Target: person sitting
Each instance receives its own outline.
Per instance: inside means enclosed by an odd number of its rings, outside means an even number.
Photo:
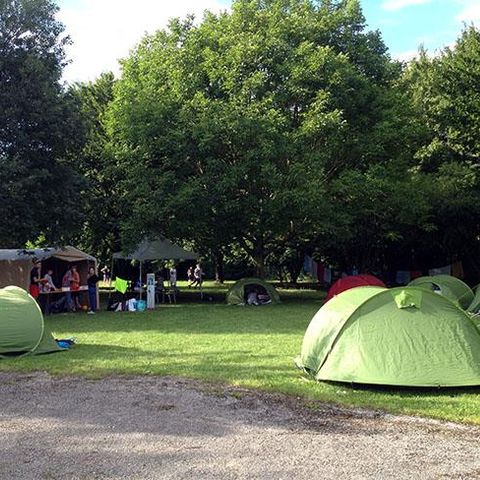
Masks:
[[[53,270],[52,269],[48,269],[46,274],[44,276],[42,280],[41,278],[42,290],[43,292],[48,293],[57,289],[53,281],[52,274],[53,274]]]
[[[271,299],[268,293],[259,293],[258,296],[258,300],[260,305],[263,305],[271,303]]]
[[[257,306],[260,305],[258,298],[258,294],[256,289],[252,289],[247,295],[247,305],[253,305]]]

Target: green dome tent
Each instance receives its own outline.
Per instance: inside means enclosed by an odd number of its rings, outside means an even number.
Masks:
[[[42,313],[36,301],[24,290],[18,287],[12,286],[0,289],[0,357],[7,355],[38,354],[64,350],[57,345],[50,332],[46,330]]]
[[[297,365],[318,380],[421,387],[430,386],[461,386],[480,385],[480,332],[467,314],[448,299],[426,289],[411,287],[388,289],[377,287],[359,287],[344,292],[330,300],[320,309],[312,320],[304,337],[301,354],[296,360]]]
[[[426,276],[417,278],[410,282],[408,286],[413,286],[427,288],[431,290],[439,289],[439,293],[458,304],[462,309],[467,309],[474,300],[474,294],[470,287],[461,280],[455,277],[448,275],[436,275],[434,276]]]
[[[245,289],[251,286],[252,287],[256,286],[262,288],[266,291],[270,298],[273,304],[279,303],[281,302],[280,297],[278,293],[274,287],[266,282],[258,278],[243,278],[235,283],[229,290],[226,296],[226,300],[228,304],[236,305],[240,305],[245,304]]]

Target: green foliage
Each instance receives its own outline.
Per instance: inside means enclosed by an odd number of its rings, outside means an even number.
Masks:
[[[480,146],[479,134],[480,126],[480,32],[473,27],[468,27],[464,31],[453,48],[447,48],[437,57],[430,59],[425,52],[422,52],[419,60],[413,63],[408,74],[412,83],[412,97],[423,119],[431,132],[430,141],[419,152],[418,157],[425,171],[435,171],[443,162],[456,161],[473,166],[478,165]]]
[[[266,265],[297,280],[305,253],[320,255],[342,268],[351,267],[379,271],[395,264],[408,268],[446,264],[453,258],[468,258],[471,277],[480,277],[480,225],[479,170],[480,106],[480,32],[472,26],[466,28],[455,45],[432,58],[422,51],[419,58],[407,67],[391,60],[378,32],[367,31],[358,0],[235,0],[230,11],[217,14],[207,12],[199,23],[191,17],[171,20],[167,29],[146,37],[123,62],[122,77],[117,81],[107,73],[91,83],[74,85],[66,92],[59,83],[65,61],[63,27],[55,18],[57,8],[52,0],[0,0],[0,179],[0,243],[3,247],[64,242],[75,236],[77,244],[100,257],[108,257],[112,251],[133,246],[144,236],[163,234],[214,259],[219,280],[225,265],[248,262],[263,276]]]
[[[79,193],[82,183],[73,170],[68,155],[80,142],[77,111],[71,97],[63,91],[59,82],[64,61],[63,48],[69,38],[62,38],[63,27],[55,18],[57,8],[51,0],[12,0],[0,2],[0,214],[2,218],[0,229],[0,242],[3,247],[19,247],[43,234],[48,241],[58,241],[74,231],[81,217],[79,206]]]
[[[480,131],[480,32],[472,26],[465,29],[453,47],[447,48],[437,57],[429,58],[425,51],[405,72],[405,79],[418,124],[423,124],[414,163],[417,167],[419,175],[425,175],[430,185],[428,192],[434,228],[429,235],[418,240],[426,248],[435,248],[448,257],[460,254],[468,258],[470,267],[476,270],[476,276],[480,271],[480,267],[475,259],[480,254],[478,217],[480,213],[479,181]]]
[[[122,175],[115,158],[106,126],[106,113],[109,105],[113,98],[114,77],[112,73],[104,73],[94,82],[74,85],[71,89],[71,93],[74,97],[80,110],[85,132],[85,141],[77,156],[77,167],[87,181],[87,185],[82,194],[86,218],[78,245],[100,258],[108,258],[116,251],[120,250],[119,239],[120,235],[118,219],[122,216],[122,193],[119,180]]]
[[[203,251],[225,251],[232,242],[239,244],[256,264],[260,276],[268,257],[278,245],[303,250],[312,240],[313,230],[321,221],[329,207],[324,202],[327,181],[339,171],[354,166],[365,166],[371,162],[370,132],[382,118],[381,106],[388,87],[398,73],[389,60],[378,33],[364,31],[364,20],[357,1],[322,3],[294,0],[262,2],[252,1],[234,1],[231,13],[207,14],[200,25],[194,26],[191,19],[171,21],[168,29],[146,38],[124,63],[122,76],[115,88],[115,96],[110,112],[110,129],[119,157],[129,164],[125,189],[130,192],[130,218],[124,223],[125,240],[131,241],[146,233],[168,233],[172,237],[191,238]]]
[[[343,267],[355,265],[362,270],[376,270],[383,262],[383,255],[391,245],[400,244],[407,245],[430,229],[430,207],[429,200],[425,193],[427,187],[425,179],[409,172],[400,166],[390,167],[376,165],[363,172],[355,170],[347,170],[332,183],[331,192],[338,208],[335,220],[335,235],[327,235],[324,241],[332,257],[344,259]],[[343,238],[340,243],[336,238]]]

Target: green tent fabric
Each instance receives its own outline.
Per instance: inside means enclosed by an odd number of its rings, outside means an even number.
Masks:
[[[417,278],[410,282],[408,286],[413,286],[425,288],[432,290],[439,289],[439,293],[444,296],[457,303],[461,308],[466,309],[470,306],[474,298],[474,294],[470,287],[461,280],[455,277],[448,275],[436,275],[434,276],[426,276]]]
[[[45,327],[42,313],[36,301],[24,290],[18,287],[12,286],[0,289],[0,356],[10,355],[14,354],[18,355],[27,354],[38,354],[64,350],[57,345],[50,332]]]
[[[425,387],[432,386],[459,386],[480,385],[480,331],[467,313],[446,298],[426,289],[415,287],[402,287],[391,289],[376,287],[358,287],[342,293],[325,304],[312,319],[304,337],[301,354],[296,360],[297,365],[318,380],[388,385]]]
[[[235,283],[229,290],[227,293],[226,298],[227,303],[233,305],[241,305],[245,304],[245,288],[249,286],[258,286],[264,288],[270,297],[272,303],[276,304],[281,302],[280,297],[278,293],[274,287],[268,283],[258,278],[243,278]]]
[[[475,291],[474,298],[467,309],[470,312],[475,313],[479,313],[480,311],[480,286],[477,286]]]

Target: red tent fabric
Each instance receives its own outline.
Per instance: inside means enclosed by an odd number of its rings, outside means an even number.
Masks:
[[[386,287],[386,285],[379,279],[372,275],[366,274],[359,274],[361,275],[349,276],[340,279],[333,283],[331,287],[328,292],[325,302],[329,301],[330,299],[344,291],[348,290],[355,287],[364,286],[373,286]]]

